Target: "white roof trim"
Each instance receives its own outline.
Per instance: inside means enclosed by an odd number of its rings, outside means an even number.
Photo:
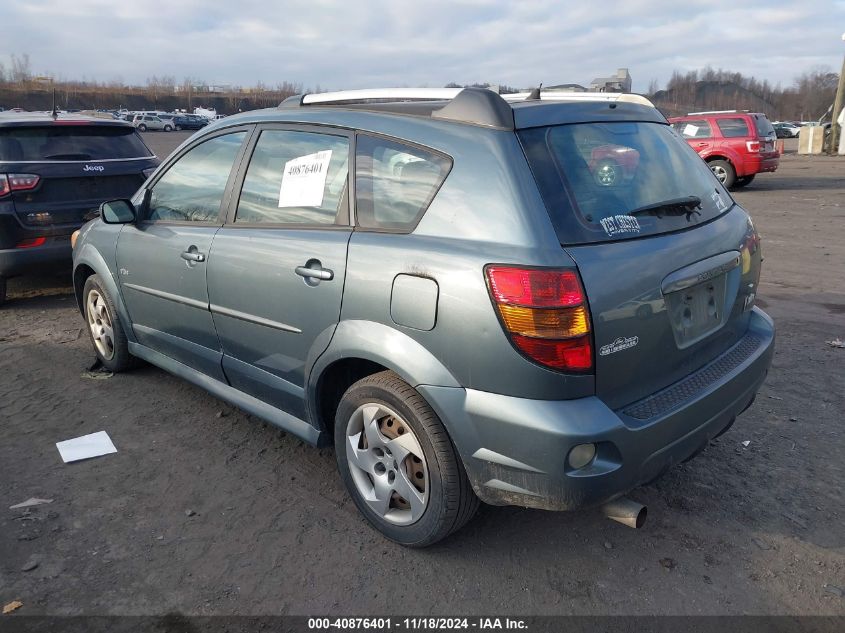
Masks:
[[[457,88],[453,89],[449,88],[440,89],[422,88],[381,88],[379,89],[368,89],[306,94],[302,100],[302,104],[315,104],[348,101],[360,101],[376,99],[397,100],[452,100],[463,89]]]

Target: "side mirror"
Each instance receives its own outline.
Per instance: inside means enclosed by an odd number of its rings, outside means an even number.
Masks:
[[[136,211],[134,206],[129,200],[123,199],[108,201],[101,204],[100,209],[100,216],[103,221],[108,224],[125,224],[134,222],[136,219]]]

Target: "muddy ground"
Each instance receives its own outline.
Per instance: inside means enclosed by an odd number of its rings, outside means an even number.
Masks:
[[[759,302],[776,320],[779,340],[772,370],[754,406],[700,456],[631,495],[649,506],[649,521],[641,532],[612,523],[593,511],[568,514],[484,506],[469,527],[424,552],[404,549],[381,538],[365,524],[339,483],[331,451],[313,449],[152,366],[99,381],[82,376],[93,357],[65,275],[15,281],[10,303],[0,311],[0,605],[20,599],[22,614],[606,614],[845,614],[845,438],[845,351],[825,343],[845,336],[845,159],[785,155],[778,173],[762,175],[736,197],[752,214],[762,236],[765,261]],[[54,442],[106,429],[119,452],[68,466],[61,462]],[[163,156],[185,135],[149,134],[150,143]],[[27,511],[8,508],[32,496],[54,501]]]

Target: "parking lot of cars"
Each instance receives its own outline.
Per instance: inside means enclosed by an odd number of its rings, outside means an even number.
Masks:
[[[385,541],[362,522],[335,474],[332,450],[315,450],[151,366],[112,376],[86,372],[93,358],[65,276],[10,283],[10,302],[0,315],[0,419],[5,420],[0,447],[0,493],[7,507],[32,496],[54,500],[25,512],[3,509],[0,518],[0,585],[4,596],[60,613],[355,613],[487,613],[500,611],[503,599],[515,613],[740,613],[843,614],[845,578],[841,413],[845,408],[845,351],[832,343],[845,337],[845,199],[841,159],[786,154],[776,173],[759,175],[753,186],[733,194],[751,213],[763,240],[764,263],[758,301],[776,320],[779,338],[772,370],[754,406],[701,455],[631,494],[650,507],[650,522],[643,531],[630,531],[593,513],[566,514],[484,506],[474,523],[428,551],[409,551]],[[114,439],[118,454],[74,465],[60,463],[54,442],[105,428]],[[146,143],[162,158],[188,133],[145,134]]]

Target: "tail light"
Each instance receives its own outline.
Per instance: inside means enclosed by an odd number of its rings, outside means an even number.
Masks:
[[[33,174],[0,174],[0,197],[4,196],[14,191],[25,191],[35,189],[38,185],[40,181],[40,176]]]
[[[42,246],[46,243],[46,237],[36,237],[23,240],[17,243],[15,247],[19,249],[32,248]]]
[[[577,273],[572,270],[535,269],[490,265],[485,270],[490,292],[504,328],[515,346],[527,357],[544,366],[563,371],[589,371],[593,367],[590,323],[585,294]]]
[[[761,147],[760,141],[746,141],[747,150],[750,152],[759,152]]]

